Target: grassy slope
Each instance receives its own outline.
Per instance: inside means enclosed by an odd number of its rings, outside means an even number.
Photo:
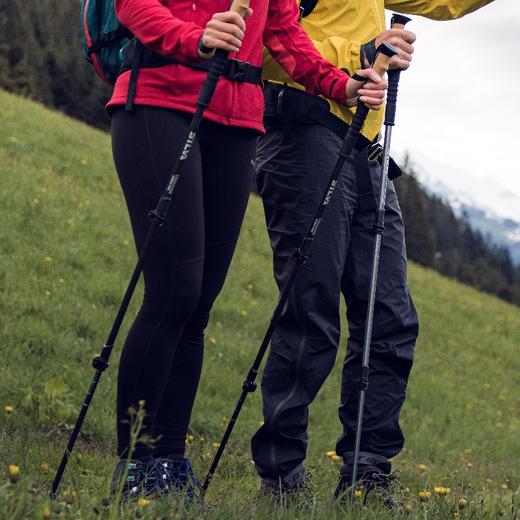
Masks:
[[[91,377],[90,359],[102,346],[135,259],[125,210],[111,161],[108,136],[25,100],[0,92],[0,179],[0,356],[0,405],[13,405],[14,414],[0,413],[0,465],[18,464],[23,475],[15,486],[0,475],[0,518],[42,518],[48,505],[45,494],[64,445],[64,427],[72,424]],[[395,463],[407,488],[413,518],[452,518],[456,499],[466,493],[472,505],[459,516],[478,518],[513,517],[520,478],[520,384],[520,317],[518,309],[414,265],[410,266],[410,283],[421,318],[421,335],[403,417],[407,446]],[[240,243],[228,281],[215,309],[210,327],[203,379],[192,423],[194,441],[188,447],[198,472],[203,475],[223,428],[224,418],[231,413],[245,375],[265,329],[276,295],[270,272],[270,254],[259,200],[252,198]],[[83,431],[78,453],[72,461],[62,489],[73,492],[50,507],[53,518],[95,518],[106,489],[112,466],[114,385],[120,341],[111,368],[104,375]],[[210,494],[218,507],[207,515],[212,518],[281,517],[283,512],[265,512],[266,504],[251,502],[258,484],[250,458],[249,439],[261,420],[259,393],[248,399]],[[308,464],[315,476],[317,506],[303,511],[292,509],[285,516],[319,518],[341,516],[327,500],[336,478],[336,464],[324,455],[333,448],[340,429],[336,416],[340,362],[311,410],[310,442]],[[175,503],[164,501],[141,508],[129,507],[122,517],[162,518],[160,513],[175,510]],[[435,498],[425,507],[418,505],[417,492],[435,485],[449,486],[452,490],[448,498]],[[384,518],[375,505],[362,513],[364,518]],[[100,510],[103,518],[118,516],[117,509]],[[418,471],[417,464],[426,464],[426,471]]]

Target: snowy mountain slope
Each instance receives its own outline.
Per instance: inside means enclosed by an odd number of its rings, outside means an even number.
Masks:
[[[421,184],[430,192],[441,197],[449,203],[458,215],[465,215],[473,227],[490,236],[498,244],[503,244],[508,247],[515,262],[520,264],[520,194],[513,191],[495,181],[474,176],[463,170],[430,158],[418,152],[414,151],[409,155],[413,158],[411,163]],[[398,161],[402,164],[404,160],[405,154],[396,154]]]

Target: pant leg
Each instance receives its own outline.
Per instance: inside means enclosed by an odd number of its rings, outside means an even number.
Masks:
[[[254,156],[258,134],[252,131],[219,125],[204,120],[199,136],[202,157],[204,222],[205,231],[203,276],[200,300],[197,307],[185,326],[169,373],[168,382],[154,426],[154,437],[159,437],[154,450],[154,456],[168,456],[178,458],[184,456],[185,440],[201,373],[204,344],[204,330],[208,322],[211,308],[223,286],[240,232],[250,192],[252,168],[251,162]]]
[[[339,301],[341,278],[349,242],[351,212],[355,202],[355,180],[351,166],[346,164],[330,205],[325,213],[312,247],[309,261],[302,266],[273,337],[262,381],[264,423],[252,439],[253,458],[260,476],[269,479],[283,478],[301,465],[306,456],[307,440],[308,408],[334,365],[339,339]],[[272,126],[261,140],[257,152],[257,176],[259,191],[263,199],[266,221],[274,256],[274,274],[279,287],[284,287],[291,264],[290,255],[299,244],[312,223],[337,158],[340,140],[325,127],[292,122],[290,128],[279,125]]]
[[[386,204],[385,228],[382,238],[378,283],[376,294],[370,361],[369,385],[367,390],[362,431],[361,450],[388,458],[397,455],[403,446],[404,438],[399,422],[399,414],[404,401],[407,383],[413,359],[414,346],[418,332],[418,318],[407,287],[407,264],[403,222],[393,183],[389,181]],[[370,228],[376,218],[373,212],[364,212],[358,209],[352,222],[351,246],[342,284],[342,291],[346,299],[349,328],[348,350],[343,369],[341,403],[339,414],[345,432],[338,441],[336,451],[348,462],[354,447],[359,394],[358,382],[360,375],[374,242],[374,235]],[[380,191],[381,169],[379,163],[369,163],[374,192],[377,199]]]
[[[203,273],[204,225],[200,147],[195,143],[176,188],[166,221],[156,232],[143,265],[144,285],[144,298],[138,314],[126,339],[121,357],[118,376],[117,412],[118,452],[120,456],[126,456],[130,440],[128,407],[137,407],[139,401],[144,400],[147,414],[142,434],[150,435],[155,418],[167,381],[174,354],[184,326],[199,302]],[[167,109],[138,106],[132,114],[120,109],[114,112],[112,130],[114,159],[127,204],[137,249],[141,251],[150,226],[147,217],[148,211],[154,208],[169,179],[174,161],[184,142],[190,119],[190,115]],[[134,457],[149,456],[148,447],[138,444]]]

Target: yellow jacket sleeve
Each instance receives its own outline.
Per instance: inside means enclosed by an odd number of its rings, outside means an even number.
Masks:
[[[385,0],[385,7],[402,13],[419,15],[436,20],[449,20],[459,18],[484,6],[495,0]]]
[[[332,36],[320,41],[312,40],[314,45],[323,57],[341,69],[346,69],[351,76],[355,71],[361,68],[360,55],[361,43],[338,36]]]

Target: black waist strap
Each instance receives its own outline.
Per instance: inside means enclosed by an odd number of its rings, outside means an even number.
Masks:
[[[327,101],[317,96],[311,95],[303,91],[284,85],[276,84],[264,81],[265,115],[266,119],[273,118],[286,119],[290,119],[301,122],[316,123],[326,127],[337,135],[343,140],[350,126],[341,119],[330,112],[330,107]],[[362,149],[372,144],[369,140],[360,134],[357,144],[355,148]]]
[[[127,47],[124,52],[124,64],[120,72],[132,70],[126,107],[126,111],[131,111],[135,94],[137,79],[137,70],[140,68],[150,68],[159,67],[171,64],[180,64],[193,69],[198,70],[209,71],[213,63],[213,59],[205,60],[199,63],[186,63],[177,61],[160,55],[143,46],[138,40],[134,38]],[[230,58],[227,61],[224,69],[223,76],[230,81],[234,81],[262,86],[262,68],[254,66],[246,62]]]
[[[266,121],[275,119],[279,121],[290,120],[305,123],[320,124],[335,133],[340,139],[344,139],[350,126],[345,122],[330,112],[330,106],[324,99],[287,86],[268,82],[264,82],[265,114]],[[382,163],[383,150],[381,146],[372,142],[362,135],[360,135],[356,144],[356,153],[354,159],[354,165],[358,195],[358,203],[361,211],[372,212],[376,210],[376,200],[374,196],[370,171],[369,163],[375,161]],[[392,180],[401,175],[401,170],[390,156],[389,161],[389,178]]]

